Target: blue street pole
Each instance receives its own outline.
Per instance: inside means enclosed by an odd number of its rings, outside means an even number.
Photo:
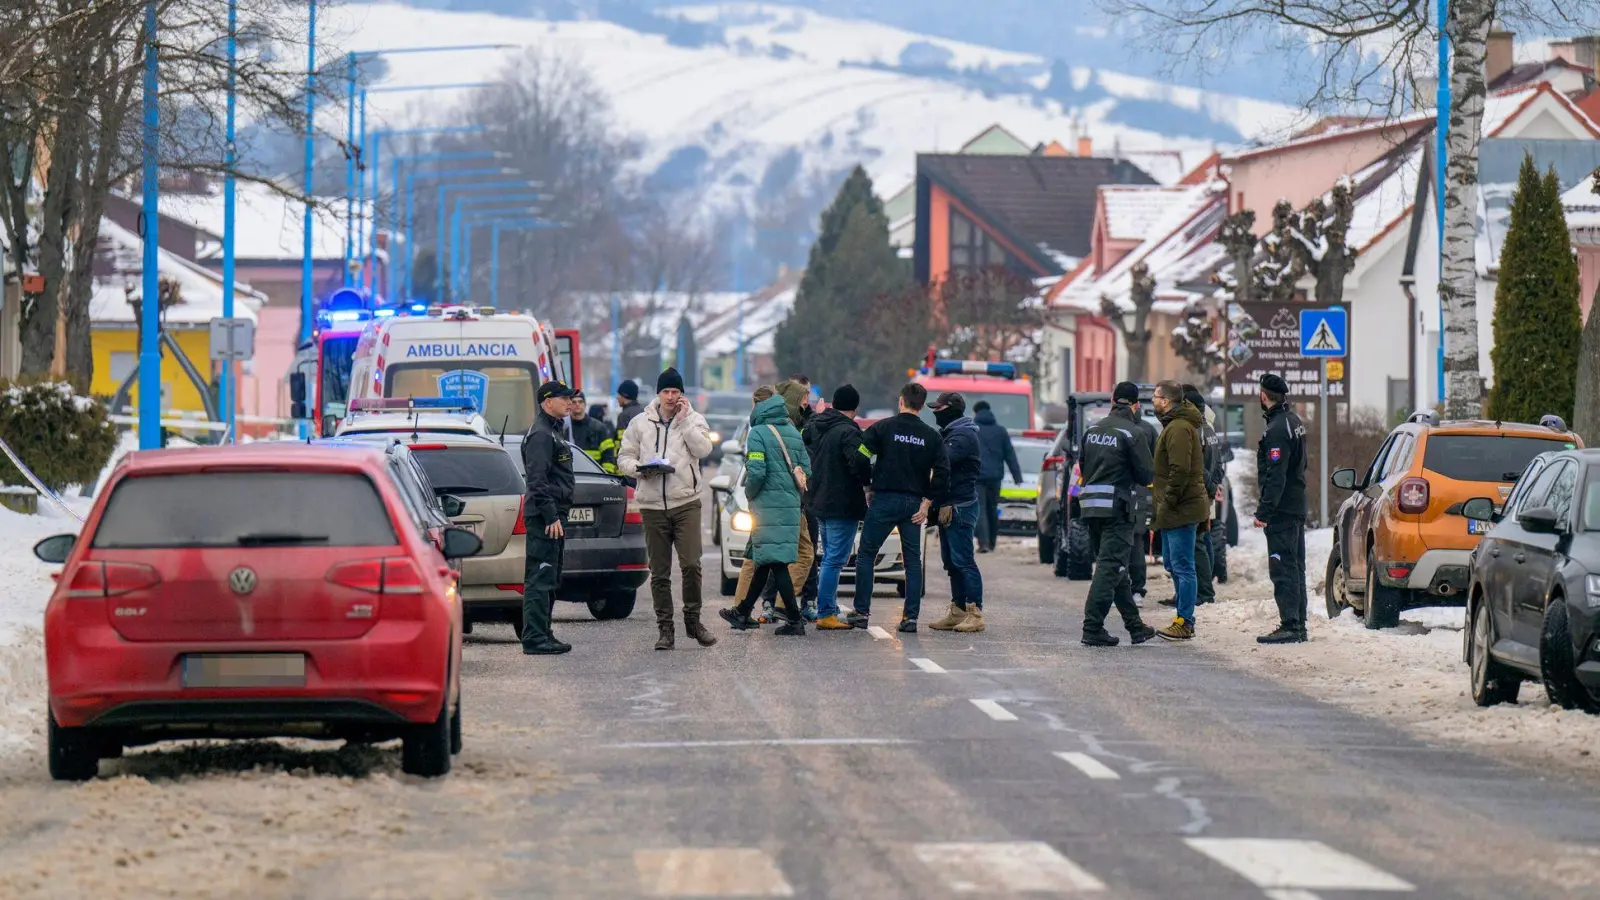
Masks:
[[[310,342],[314,320],[313,245],[313,211],[312,198],[314,190],[314,135],[316,55],[315,44],[317,0],[309,0],[308,55],[306,86],[306,111],[304,188],[307,198],[304,210],[301,315],[300,343]]]
[[[356,159],[357,191],[357,214],[354,224],[356,229],[353,244],[353,257],[364,257],[363,247],[368,215],[368,202],[366,190],[367,155],[369,151],[366,123],[366,93],[363,89],[360,95],[359,104],[359,128],[358,153]],[[368,287],[366,267],[362,267],[359,283],[362,288]]]
[[[504,181],[477,183],[465,186],[442,183],[437,188],[436,206],[437,214],[436,241],[436,292],[442,296],[445,292],[446,283],[443,263],[446,251],[446,227],[445,198],[446,192],[452,188],[466,192],[489,190],[500,190],[511,187],[537,186],[537,182],[524,181]],[[451,245],[455,244],[457,239],[451,239]]]
[[[469,269],[472,261],[471,246],[472,234],[475,227],[487,224],[492,228],[492,241],[490,275],[491,305],[498,309],[498,265],[500,229],[533,230],[566,227],[563,223],[554,222],[520,214],[518,210],[483,212],[479,217],[469,217],[461,219],[464,227],[463,242],[463,254]],[[470,289],[470,272],[464,275],[467,281],[464,287]]]
[[[157,0],[147,0],[145,15],[145,59],[142,106],[143,116],[142,146],[143,154],[143,255],[139,373],[139,440],[141,450],[161,447],[161,382],[158,331],[160,326],[159,311],[159,203],[158,31]]]
[[[346,232],[343,251],[343,286],[347,287],[351,285],[352,277],[349,264],[352,256],[351,235],[350,229],[354,214],[354,188],[356,157],[356,55],[350,52],[347,56],[347,81],[348,87],[347,116],[348,120],[345,144],[346,166]]]
[[[402,163],[427,157],[397,157],[393,162],[392,190],[393,216],[390,243],[386,268],[385,290],[397,298],[403,297],[407,272],[403,269],[396,273],[396,258],[397,244],[403,228],[409,230],[411,193],[409,181],[406,187],[404,207],[402,203],[401,176]],[[378,183],[381,179],[381,170],[377,162],[384,137],[449,134],[480,133],[487,129],[483,126],[446,126],[442,127],[403,129],[381,129],[373,132],[374,170],[374,198],[380,193]],[[376,227],[375,226],[368,258],[376,256]],[[409,244],[404,251],[409,258]]]
[[[496,221],[493,225],[491,231],[490,295],[491,304],[496,310],[500,309],[498,298],[499,276],[500,222]]]
[[[223,292],[222,315],[224,319],[232,319],[235,312],[236,183],[234,173],[237,161],[236,146],[237,7],[237,0],[230,0],[228,7],[228,85],[226,109],[223,262]],[[221,365],[220,390],[229,442],[237,442],[234,391],[234,362],[230,358]]]
[[[1449,73],[1448,0],[1440,0],[1437,4],[1438,50],[1438,68],[1436,114],[1436,202],[1440,291],[1439,296],[1439,345],[1437,355],[1437,375],[1438,405],[1442,407],[1446,403],[1445,362],[1445,342],[1443,277],[1445,204],[1445,166],[1447,159],[1447,138],[1451,97]]]
[[[470,289],[470,272],[463,271],[462,260],[470,267],[471,261],[471,228],[469,223],[464,233],[462,228],[467,205],[482,203],[491,204],[515,202],[526,202],[546,195],[526,195],[519,199],[518,195],[482,198],[457,198],[452,220],[451,270],[451,286],[453,291],[465,291]],[[536,213],[538,208],[526,207],[504,210],[473,210],[479,213],[490,215],[505,215],[513,213]]]

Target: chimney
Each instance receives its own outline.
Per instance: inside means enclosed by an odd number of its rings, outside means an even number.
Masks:
[[[1077,151],[1076,155],[1080,157],[1091,157],[1093,154],[1093,145],[1092,138],[1085,136],[1080,136],[1077,140]]]
[[[1549,57],[1551,61],[1559,60],[1569,63],[1576,64],[1575,51],[1575,42],[1570,40],[1552,42],[1549,46]]]
[[[1514,60],[1514,33],[1500,29],[1495,29],[1488,35],[1485,78],[1486,84],[1491,85],[1512,68]]]
[[[1594,71],[1600,60],[1596,58],[1600,55],[1600,36],[1589,35],[1576,38],[1572,41],[1573,51],[1571,61],[1577,65],[1582,66]]]

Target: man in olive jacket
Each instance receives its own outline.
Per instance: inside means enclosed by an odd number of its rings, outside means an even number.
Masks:
[[[1177,615],[1172,624],[1157,633],[1166,640],[1183,641],[1193,638],[1198,584],[1195,563],[1195,543],[1198,526],[1209,519],[1210,499],[1206,491],[1201,428],[1204,421],[1202,413],[1184,398],[1182,387],[1174,381],[1163,381],[1156,388],[1152,402],[1163,427],[1155,450],[1154,510],[1151,528],[1161,535],[1163,559],[1171,572],[1175,585]]]

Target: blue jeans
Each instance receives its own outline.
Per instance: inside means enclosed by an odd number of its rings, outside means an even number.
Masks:
[[[898,531],[906,574],[906,595],[903,615],[911,620],[918,617],[923,589],[923,570],[921,556],[921,526],[913,522],[912,518],[920,508],[922,498],[915,494],[892,492],[878,492],[873,498],[864,521],[857,556],[854,608],[861,616],[869,615],[874,583],[874,570],[876,558],[889,534]]]
[[[838,586],[842,571],[848,561],[859,526],[858,519],[822,519],[820,523],[820,560],[817,596],[817,615],[819,619],[838,614],[837,597]]]
[[[974,540],[982,511],[982,504],[976,501],[956,508],[949,526],[939,526],[941,558],[945,570],[950,578],[953,603],[964,610],[971,603],[981,610],[983,606],[983,591],[982,578],[975,556]]]
[[[1198,592],[1198,579],[1196,574],[1195,559],[1196,523],[1161,531],[1163,561],[1171,573],[1175,584],[1177,614],[1192,626],[1195,622],[1195,608]]]

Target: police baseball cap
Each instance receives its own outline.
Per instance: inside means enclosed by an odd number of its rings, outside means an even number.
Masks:
[[[931,410],[942,410],[948,408],[953,408],[960,412],[965,412],[966,404],[964,397],[959,392],[953,391],[941,392],[931,405]]]
[[[1280,395],[1286,395],[1291,391],[1285,379],[1278,374],[1269,372],[1262,375],[1260,379],[1260,387],[1267,392]]]
[[[557,380],[545,381],[537,390],[537,400],[541,403],[549,399],[558,398],[567,398],[573,396],[574,390],[562,382]]]
[[[1124,381],[1117,384],[1114,388],[1112,394],[1113,402],[1122,402],[1133,403],[1139,401],[1139,387],[1133,382]]]

